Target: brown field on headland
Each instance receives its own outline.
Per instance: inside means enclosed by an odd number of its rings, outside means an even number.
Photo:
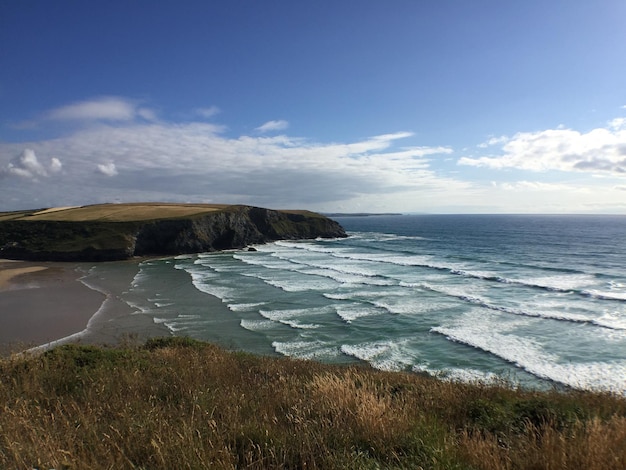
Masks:
[[[148,220],[161,218],[184,217],[224,209],[229,205],[217,204],[189,204],[167,203],[125,203],[121,204],[107,204],[73,207],[63,207],[46,209],[38,211],[25,211],[18,213],[0,213],[0,220],[26,220],[69,221],[101,221],[118,222]]]
[[[39,210],[30,210],[11,212],[0,212],[0,220],[66,221],[70,222],[87,221],[124,222],[184,217],[222,210],[232,206],[228,204],[172,203],[135,203],[101,204],[82,206],[55,207]],[[305,213],[313,215],[311,212],[302,210],[281,210],[279,212],[299,214]]]
[[[133,469],[338,468],[355,469],[402,468],[421,469],[570,469],[605,470],[626,468],[626,398],[590,392],[543,392],[516,390],[504,385],[460,384],[407,373],[387,373],[360,367],[331,366],[312,362],[252,356],[181,338],[151,340],[144,346],[128,346],[112,349],[81,346],[64,346],[36,356],[18,356],[0,361],[0,468]]]

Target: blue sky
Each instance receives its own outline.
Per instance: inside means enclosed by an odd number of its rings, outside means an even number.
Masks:
[[[345,0],[304,2],[290,1],[82,1],[8,0],[0,3],[0,210],[107,202],[156,201],[244,203],[279,208],[304,208],[322,211],[385,211],[451,213],[626,213],[626,11],[624,0],[489,1]]]

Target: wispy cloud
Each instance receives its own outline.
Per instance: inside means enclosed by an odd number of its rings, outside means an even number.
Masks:
[[[289,127],[289,123],[284,120],[273,120],[269,121],[258,127],[255,130],[262,133],[269,132],[284,130]]]
[[[498,137],[492,137],[490,138],[486,141],[478,145],[479,148],[487,148],[495,145],[502,144],[508,141],[509,137],[505,136],[502,136]]]
[[[151,110],[140,107],[132,101],[118,97],[102,97],[94,99],[78,102],[57,108],[50,111],[44,115],[45,119],[53,120],[90,121],[130,121],[139,117],[150,120],[155,119],[155,113]]]
[[[220,108],[216,106],[210,106],[212,107],[204,108],[196,108],[194,111],[197,116],[207,119],[213,117],[221,112]]]
[[[601,172],[616,175],[626,174],[626,119],[617,118],[607,123],[607,127],[594,129],[584,133],[575,130],[562,128],[533,132],[518,133],[502,146],[502,155],[460,158],[458,164],[496,169],[510,168],[535,171],[557,170],[571,172]]]

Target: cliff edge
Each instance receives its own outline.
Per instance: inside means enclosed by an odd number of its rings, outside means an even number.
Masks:
[[[281,211],[242,205],[170,204],[144,203],[140,204],[109,204],[0,213],[0,258],[46,261],[107,261],[128,259],[135,256],[172,255],[242,248],[249,245],[284,239],[333,238],[346,236],[344,229],[336,222],[317,213],[306,211]]]

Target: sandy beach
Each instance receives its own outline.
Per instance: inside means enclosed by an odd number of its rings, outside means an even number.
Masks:
[[[128,286],[137,270],[137,263],[120,264],[119,274],[107,280],[88,275],[92,264],[80,263],[42,263],[0,260],[0,354],[4,355],[43,345],[76,342],[95,344],[114,344],[124,338],[131,337],[141,340],[154,336],[168,336],[169,331],[143,315],[133,315],[134,310],[119,298],[119,294]]]

